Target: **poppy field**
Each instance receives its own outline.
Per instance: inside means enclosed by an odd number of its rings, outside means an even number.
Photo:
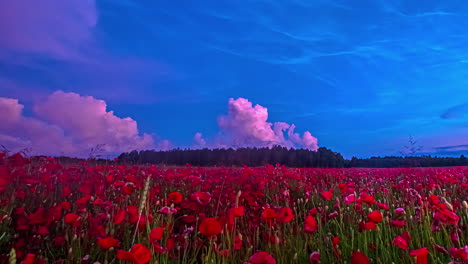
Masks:
[[[116,160],[105,165],[97,165],[84,161],[79,164],[60,164],[52,158],[30,160],[18,154],[12,155],[0,154],[0,263],[138,263],[240,263],[263,264],[286,263],[350,263],[354,264],[379,263],[468,263],[468,167],[376,169],[330,169],[290,168],[278,165],[251,168],[197,167],[188,165],[181,167],[123,164]]]

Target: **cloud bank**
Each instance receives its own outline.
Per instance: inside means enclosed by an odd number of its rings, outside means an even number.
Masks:
[[[36,103],[33,107],[34,117],[26,117],[23,113],[24,106],[15,99],[0,97],[0,110],[3,114],[0,126],[0,141],[7,148],[13,150],[24,148],[30,148],[33,154],[67,155],[82,156],[88,154],[90,149],[99,144],[104,144],[104,150],[109,153],[118,153],[135,149],[142,149],[155,148],[166,149],[170,147],[170,142],[164,139],[156,143],[152,135],[139,133],[136,121],[129,117],[121,118],[115,115],[113,111],[108,111],[105,101],[96,99],[90,96],[82,96],[76,93],[68,93],[61,91],[56,91],[48,96],[45,100]]]
[[[216,147],[270,147],[274,145],[279,145],[287,147],[296,147],[314,150],[318,150],[318,140],[308,131],[304,132],[302,136],[295,132],[296,127],[294,124],[290,124],[283,122],[278,122],[272,123],[268,122],[268,109],[258,104],[254,106],[250,101],[244,98],[240,98],[236,99],[230,98],[228,102],[228,111],[227,115],[223,115],[218,118],[218,124],[220,132],[215,144]],[[200,133],[194,135],[194,142],[207,142],[202,138]]]

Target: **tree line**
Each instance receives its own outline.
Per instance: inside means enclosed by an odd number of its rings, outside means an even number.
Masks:
[[[334,168],[366,167],[375,168],[422,167],[463,166],[468,166],[468,160],[465,156],[455,157],[409,156],[393,156],[381,157],[359,158],[354,157],[350,160],[344,159],[342,155],[324,147],[320,147],[317,151],[313,151],[306,149],[300,149],[288,148],[280,146],[274,146],[271,148],[234,148],[222,149],[176,149],[164,151],[147,150],[122,153],[118,158],[121,162],[136,164],[152,164],[183,165],[190,164],[194,166],[262,166],[268,164],[279,164],[291,167],[311,167]]]

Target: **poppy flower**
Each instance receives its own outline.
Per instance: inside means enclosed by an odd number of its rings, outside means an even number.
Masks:
[[[229,209],[232,211],[233,216],[238,217],[244,216],[245,212],[244,206],[240,206],[238,207],[233,208]]]
[[[338,237],[333,237],[332,240],[332,244],[335,245],[339,245],[340,243],[340,238]]]
[[[320,263],[320,252],[314,251],[316,252],[311,253],[309,257],[309,262],[313,264]]]
[[[28,253],[22,262],[22,264],[34,264],[34,263],[36,259],[36,255],[34,254]]]
[[[276,260],[268,253],[263,251],[256,253],[249,258],[249,262],[252,264],[276,264]]]
[[[177,213],[177,209],[166,206],[162,207],[160,210],[156,211],[160,214],[168,215],[169,214],[173,214]]]
[[[100,247],[105,250],[110,250],[108,249],[113,248],[117,246],[119,242],[120,241],[116,239],[111,237],[107,237],[105,238],[99,239],[97,242]]]
[[[162,240],[162,239],[164,232],[164,228],[162,227],[157,227],[155,228],[154,228],[150,231],[149,236],[150,242],[153,243],[153,242]]]
[[[330,201],[332,199],[333,195],[333,193],[329,191],[322,191],[321,194],[324,199]]]
[[[352,255],[350,263],[353,264],[371,264],[367,256],[360,252],[353,252]]]
[[[242,238],[238,235],[236,235],[234,239],[234,249],[238,250],[242,248],[243,243]]]
[[[383,218],[383,216],[381,212],[377,210],[373,211],[367,215],[369,221],[371,221],[375,223],[379,223],[382,222]]]
[[[118,213],[114,215],[113,223],[116,224],[116,225],[121,223],[125,220],[126,212],[125,210],[121,209]]]
[[[468,263],[468,246],[466,246],[462,248],[451,248],[450,251],[451,256],[456,259],[460,259],[464,262],[462,263]]]
[[[331,213],[329,215],[328,213],[328,218],[331,219],[332,219],[338,216],[339,215],[337,211],[335,211]]]
[[[221,233],[222,229],[221,223],[216,219],[214,218],[205,218],[201,223],[199,227],[199,232],[208,237],[212,237],[217,235]]]
[[[276,211],[275,210],[270,208],[267,208],[263,210],[262,217],[264,219],[272,219],[277,217]]]
[[[402,249],[407,249],[409,248],[408,243],[402,236],[398,236],[394,238],[392,242],[395,245],[401,248]]]
[[[295,217],[291,208],[289,207],[284,207],[279,210],[276,220],[281,223],[286,223],[291,222],[294,218]]]
[[[429,251],[426,249],[428,248],[419,248],[421,249],[411,250],[409,255],[417,257],[416,258],[416,264],[427,264],[428,262],[428,257]]]
[[[389,205],[387,204],[381,203],[376,204],[378,205],[379,209],[380,209],[388,211],[389,209]]]
[[[377,228],[377,225],[373,222],[366,222],[364,225],[363,231],[364,230],[372,230]]]
[[[349,194],[351,195],[346,196],[344,200],[345,204],[350,204],[355,202],[356,200],[356,198],[354,194]]]
[[[210,193],[206,192],[197,192],[193,194],[192,195],[192,196],[199,204],[204,206],[210,203],[212,197]]]
[[[404,215],[405,213],[405,212],[404,208],[396,208],[395,211],[396,214],[399,215]]]
[[[173,192],[168,194],[167,199],[168,203],[172,203],[177,204],[181,202],[182,202],[183,198],[182,194],[179,192]]]
[[[132,263],[139,264],[144,264],[148,263],[151,259],[151,251],[142,244],[135,244],[132,248],[130,252],[119,250],[117,252],[117,259],[126,260]]]
[[[404,231],[406,232],[402,233],[401,237],[403,237],[409,244],[411,241],[411,237],[408,231]]]
[[[312,216],[308,215],[305,219],[304,230],[306,233],[312,233],[316,231],[318,227],[316,219]]]
[[[80,216],[74,213],[70,213],[66,215],[65,215],[64,219],[65,223],[72,225],[74,227],[79,227],[81,224],[81,220]]]
[[[401,228],[407,225],[407,222],[402,220],[392,220],[390,223],[390,225],[395,226],[393,227]]]
[[[429,202],[433,205],[438,205],[440,202],[440,198],[437,196],[433,194],[431,194],[428,198]]]

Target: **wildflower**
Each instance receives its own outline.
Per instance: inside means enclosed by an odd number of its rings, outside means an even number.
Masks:
[[[353,252],[352,255],[350,263],[353,264],[371,264],[367,256],[360,252]]]
[[[383,218],[382,213],[380,211],[376,210],[377,211],[373,211],[367,215],[368,219],[368,220],[374,222],[374,223],[378,223],[382,222]]]
[[[135,244],[132,248],[130,252],[119,250],[117,252],[117,259],[126,260],[132,263],[139,264],[144,264],[148,263],[151,259],[151,251],[142,244]]]
[[[173,192],[168,194],[167,199],[168,203],[172,203],[176,204],[180,203],[183,199],[183,197],[181,193],[179,192]]]
[[[306,233],[312,233],[316,231],[318,227],[316,219],[312,216],[308,215],[305,219],[304,230]]]
[[[149,239],[151,243],[162,240],[162,239],[164,232],[164,228],[162,227],[156,227],[151,230],[149,234]]]
[[[276,220],[281,223],[286,223],[291,222],[294,218],[295,217],[291,208],[289,207],[284,207],[279,210]]]
[[[402,236],[398,236],[394,238],[392,242],[395,245],[401,248],[402,249],[407,249],[409,248],[408,243]]]
[[[249,262],[252,264],[276,264],[276,261],[269,253],[261,251],[256,253],[249,258]]]
[[[314,251],[316,252],[311,253],[309,257],[310,264],[311,263],[313,264],[320,263],[320,252]]]
[[[428,257],[429,251],[426,249],[428,248],[419,248],[421,249],[411,250],[409,255],[417,257],[416,258],[416,264],[427,264],[428,262]]]
[[[108,249],[112,248],[116,247],[119,242],[120,241],[116,239],[111,237],[105,237],[107,238],[99,239],[97,242],[100,247],[105,250],[110,250]]]
[[[201,223],[199,227],[199,232],[208,237],[212,237],[217,235],[222,232],[222,227],[220,222],[214,218],[205,218]]]

